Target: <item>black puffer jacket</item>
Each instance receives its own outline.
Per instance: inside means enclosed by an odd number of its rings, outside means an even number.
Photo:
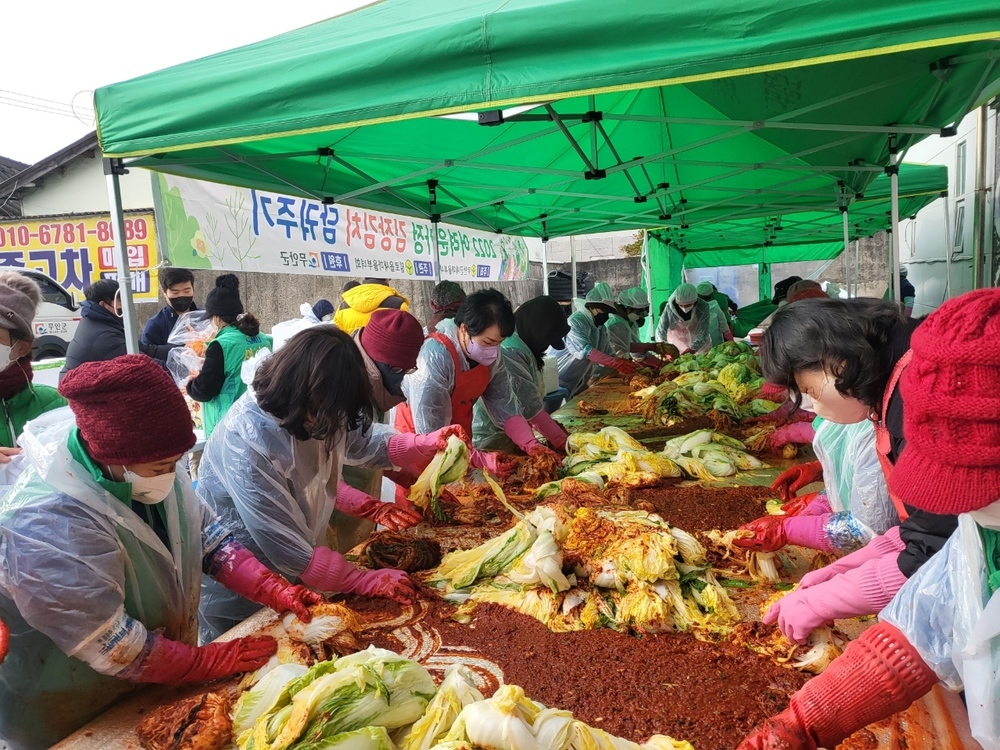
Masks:
[[[81,320],[67,351],[65,365],[59,377],[86,362],[109,360],[127,353],[123,320],[97,303],[86,300],[81,305]],[[164,365],[168,353],[174,345],[155,345],[139,344],[139,350]]]

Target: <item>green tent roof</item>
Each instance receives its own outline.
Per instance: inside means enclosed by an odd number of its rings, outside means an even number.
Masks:
[[[420,216],[510,234],[557,236],[638,227],[664,228],[822,207],[838,191],[863,192],[887,162],[890,133],[901,148],[956,121],[998,83],[1000,9],[995,0],[637,0],[623,5],[604,0],[390,0],[258,43],[100,89],[95,94],[100,142],[107,156],[140,157],[138,165],[201,179],[243,185]],[[481,112],[485,123],[496,121],[497,110],[532,104],[534,108],[504,113],[503,122],[490,126],[469,119],[437,116],[457,112]],[[434,206],[427,181],[436,180]]]

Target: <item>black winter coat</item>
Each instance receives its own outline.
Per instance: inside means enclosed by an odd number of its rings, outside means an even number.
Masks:
[[[59,377],[86,362],[109,360],[127,353],[127,349],[123,320],[96,303],[86,300],[81,305],[81,321],[67,350],[66,363]],[[149,345],[140,343],[139,350],[163,365],[172,345]]]

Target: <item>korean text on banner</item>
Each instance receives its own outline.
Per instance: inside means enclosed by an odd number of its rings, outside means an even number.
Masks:
[[[0,222],[0,268],[25,268],[39,271],[53,278],[68,291],[76,292],[78,297],[94,282],[103,278],[117,279],[117,266],[114,253],[113,227],[108,215],[53,217]],[[151,213],[125,216],[125,230],[133,292],[137,301],[156,301],[158,293],[156,268],[158,264],[154,218]]]
[[[195,180],[160,173],[153,176],[161,236],[169,263],[178,267],[265,272],[433,280],[432,225],[427,221],[395,214]],[[483,281],[529,279],[529,252],[540,253],[541,240],[476,231],[442,223],[437,227],[442,279]]]

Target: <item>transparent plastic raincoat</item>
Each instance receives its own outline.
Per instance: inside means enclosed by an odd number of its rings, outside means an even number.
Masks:
[[[626,318],[613,313],[605,324],[609,341],[610,354],[616,357],[626,359],[632,358],[631,345],[639,342],[638,328]]]
[[[544,391],[543,373],[538,367],[533,353],[516,333],[504,340],[501,346],[504,365],[510,384],[509,398],[514,412],[531,421],[542,410]],[[474,408],[473,435],[474,446],[483,450],[511,450],[516,446],[492,419],[482,400],[478,400]]]
[[[565,350],[548,349],[548,353],[556,356],[559,375],[559,385],[567,390],[570,399],[586,388],[587,384],[594,372],[595,366],[588,358],[590,351],[595,349],[606,354],[612,355],[609,337],[605,328],[595,324],[593,316],[587,309],[575,311],[568,319],[570,331],[565,338]]]
[[[453,424],[452,395],[455,385],[455,364],[449,351],[438,341],[428,337],[423,343],[417,362],[417,371],[405,377],[402,387],[411,411],[416,434],[426,434]],[[505,366],[505,351],[501,349],[500,357],[489,367],[490,381],[480,400],[493,422],[502,426],[511,417],[519,413],[510,396],[511,388]],[[436,332],[450,339],[459,355],[459,361],[464,372],[472,367],[463,354],[458,338],[458,328],[454,320],[446,319],[438,323]]]
[[[324,440],[300,441],[280,426],[279,421],[259,407],[251,393],[244,394],[230,409],[206,445],[200,467],[198,492],[241,543],[269,568],[295,582],[309,564],[315,546],[329,544],[328,529],[335,505],[341,462],[375,468],[393,468],[387,453],[388,440],[396,431],[386,425],[374,424],[369,432],[349,431],[335,452],[326,451]],[[261,608],[206,576],[202,588],[201,619],[203,640],[213,639]]]
[[[972,734],[987,750],[1000,749],[1000,599],[989,587],[983,535],[980,527],[1000,532],[1000,500],[981,510],[959,516],[957,529],[939,552],[932,557],[909,579],[879,616],[880,620],[890,623],[902,632],[947,688],[954,691],[964,690]]]
[[[818,417],[813,423],[815,434],[812,447],[822,465],[826,493],[833,515],[823,529],[835,549],[847,552],[862,548],[874,537],[899,524],[899,519],[888,493],[885,477],[876,452],[874,425],[868,420],[852,424],[839,424]]]
[[[714,320],[708,303],[700,299],[696,301],[689,320],[684,320],[678,313],[674,304],[674,294],[672,294],[664,310],[657,329],[656,336],[658,341],[673,344],[682,353],[689,350],[695,353],[704,353],[712,347],[711,327]]]
[[[726,320],[723,310],[715,300],[706,301],[709,307],[712,318],[710,325],[711,346],[716,346],[726,340],[726,335],[730,332],[729,325]]]
[[[68,446],[75,424],[69,407],[47,413],[29,424],[20,440],[30,464],[0,503],[0,616],[11,629],[10,653],[0,667],[0,738],[12,749],[48,747],[101,712],[134,685],[120,678],[144,647],[148,631],[159,630],[168,638],[197,646],[197,616],[203,560],[229,533],[193,492],[187,473],[179,467],[173,492],[163,500],[169,549],[140,517],[96,481],[89,471],[74,458]]]

